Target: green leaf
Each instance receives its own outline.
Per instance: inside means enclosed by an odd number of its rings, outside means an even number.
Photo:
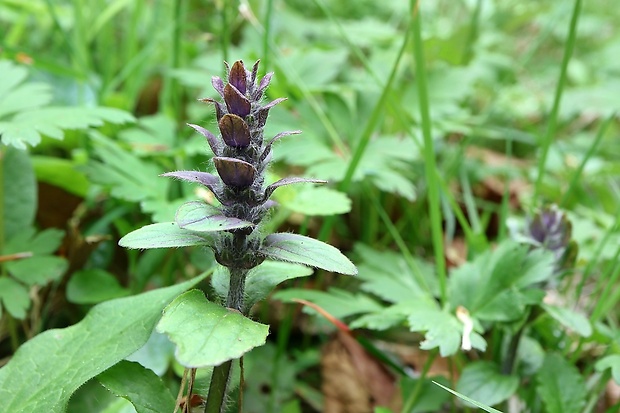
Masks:
[[[166,335],[153,331],[147,342],[139,349],[134,353],[127,357],[126,360],[138,362],[143,366],[153,371],[159,376],[163,376],[169,368],[174,357],[175,345],[170,341]]]
[[[10,278],[3,275],[0,279],[0,300],[7,311],[15,318],[20,319],[24,319],[27,311],[30,305],[30,300],[28,290],[22,285]]]
[[[180,206],[176,213],[175,221],[180,228],[200,232],[210,232],[221,231],[244,228],[254,225],[250,222],[231,217],[224,216],[218,208],[200,201],[191,201]]]
[[[210,238],[205,235],[180,228],[173,222],[161,223],[148,225],[131,232],[120,239],[119,245],[126,248],[139,249],[182,247],[200,245],[210,245]]]
[[[72,160],[64,159],[48,156],[37,155],[32,157],[33,164],[38,182],[44,182],[63,189],[70,193],[81,197],[86,197],[90,184],[84,173],[76,168],[76,162]]]
[[[334,215],[348,213],[351,209],[351,201],[346,194],[326,187],[319,187],[307,186],[300,189],[287,188],[287,194],[282,190],[277,199],[282,206],[292,211],[311,216],[321,216]],[[292,197],[288,194],[293,193]]]
[[[574,331],[583,337],[589,337],[592,333],[592,327],[588,319],[583,314],[564,307],[560,307],[542,304],[542,308],[557,321],[564,326]]]
[[[461,343],[461,333],[463,330],[463,325],[453,315],[439,309],[436,303],[426,300],[419,300],[411,304],[412,308],[407,318],[410,330],[413,331],[425,332],[425,340],[420,344],[420,348],[426,350],[439,347],[440,354],[443,358],[456,353],[460,347]]]
[[[357,269],[354,264],[336,248],[327,244],[309,237],[296,234],[284,233],[269,234],[265,239],[260,252],[266,256],[276,260],[298,263],[348,275],[357,275]]]
[[[0,219],[3,219],[4,225],[4,234],[0,234],[4,240],[8,240],[23,230],[31,226],[34,220],[37,206],[37,193],[36,178],[27,152],[13,148],[7,148],[0,160],[0,166],[3,170],[3,199],[0,200],[4,204],[3,209],[4,214]]]
[[[406,325],[407,317],[413,309],[412,308],[413,302],[401,302],[368,314],[361,316],[351,323],[350,327],[355,329],[360,328],[365,328],[378,331],[386,330],[393,327]]]
[[[88,269],[75,272],[72,276],[67,285],[66,293],[68,301],[78,304],[96,304],[104,301],[129,295],[130,291],[120,286],[119,282],[112,274],[100,269]]]
[[[90,181],[109,187],[112,195],[115,197],[130,201],[154,200],[166,200],[168,196],[169,180],[156,177],[163,172],[159,165],[139,158],[132,152],[123,148],[116,142],[93,130],[89,135],[94,144],[94,149],[101,162],[93,161],[79,168],[86,173]]]
[[[210,302],[205,297],[203,292],[198,290],[191,290],[179,296],[167,306],[156,330],[167,335],[177,346],[176,358],[185,367],[194,368],[212,366],[217,366],[229,360],[238,358],[255,347],[263,345],[269,332],[269,327],[251,320],[240,313]]]
[[[5,252],[9,253],[30,252],[36,255],[48,255],[54,253],[61,244],[65,233],[62,230],[51,228],[45,230],[37,233],[36,228],[29,227],[22,230],[7,243]]]
[[[411,410],[406,413],[440,412],[443,405],[450,400],[450,395],[446,392],[434,385],[431,380],[418,378],[402,377],[400,386],[402,390],[403,399],[406,400],[410,395],[416,391],[416,387],[420,385],[422,389],[418,392],[419,396],[412,410]],[[449,380],[439,376],[435,378],[448,384]],[[423,380],[422,384],[419,383],[419,380]]]
[[[574,413],[581,412],[585,404],[587,393],[584,380],[575,366],[570,363],[559,354],[552,353],[547,355],[542,366],[537,375],[537,392],[542,399],[548,413]]]
[[[369,246],[361,244],[356,244],[355,249],[356,255],[362,258],[362,264],[358,265],[359,277],[363,282],[361,290],[371,293],[391,303],[404,302],[425,298],[432,294],[437,295],[439,291],[437,278],[432,265],[422,261],[414,259],[413,270],[402,255],[391,251],[379,251]],[[420,286],[419,280],[424,283],[424,287]],[[417,271],[417,277],[413,271]]]
[[[524,315],[525,310],[539,294],[530,294],[533,284],[546,280],[553,274],[554,266],[553,254],[544,250],[529,251],[528,245],[521,245],[511,241],[505,241],[492,251],[487,251],[480,255],[472,262],[468,262],[453,271],[449,280],[449,293],[451,308],[455,309],[459,306],[465,307],[472,317],[492,321],[505,321],[514,320]]]
[[[34,256],[34,257],[17,260],[6,263],[6,268],[13,277],[29,286],[36,285],[42,286],[51,281],[60,279],[69,266],[67,260],[61,257],[53,256]]]
[[[48,104],[52,98],[51,88],[48,85],[40,83],[35,83],[21,84],[28,77],[28,72],[24,67],[18,66],[9,61],[3,60],[0,63],[0,72],[2,75],[0,78],[0,119],[9,115]],[[36,95],[36,99],[32,98]]]
[[[136,119],[130,113],[119,109],[106,107],[44,107],[20,112],[13,117],[10,122],[0,122],[0,134],[5,145],[11,145],[23,150],[28,145],[35,146],[40,144],[42,134],[59,140],[64,137],[63,129],[85,129],[95,126],[101,126],[106,122],[117,124],[132,122]]]
[[[504,375],[499,372],[498,366],[491,362],[483,361],[476,361],[466,366],[463,370],[455,389],[460,393],[483,404],[491,406],[496,405],[506,400],[518,390],[519,380],[518,376]]]
[[[137,363],[126,361],[122,361],[97,376],[98,381],[111,392],[117,396],[126,399],[132,403],[138,413],[151,413],[172,412],[175,407],[175,400],[168,389],[157,375],[152,371],[143,367]]]
[[[291,279],[308,276],[314,273],[312,269],[302,265],[276,261],[266,260],[250,271],[246,279],[245,290],[245,307],[249,308],[257,302],[267,297],[272,290],[279,284],[284,281]],[[211,278],[211,282],[214,289],[219,295],[223,297],[227,296],[229,284],[229,272],[223,267],[219,265]]]
[[[201,281],[206,274],[183,283],[134,296],[108,301],[94,307],[82,321],[68,328],[48,330],[36,336],[22,345],[11,359],[0,371],[0,411],[6,412],[59,413],[63,411],[71,394],[89,379],[99,374],[134,352],[146,342],[164,307],[177,295]]]
[[[432,382],[447,391],[475,406],[482,409],[487,412],[492,413],[503,413],[500,411],[495,409],[478,402],[478,401],[472,399],[448,388],[435,381]]]
[[[335,317],[341,319],[353,315],[379,311],[382,309],[381,305],[365,294],[355,294],[345,290],[334,288],[330,288],[328,292],[318,291],[306,289],[300,289],[291,288],[276,292],[272,298],[286,302],[293,302],[294,299],[303,299],[316,304]],[[315,310],[305,306],[304,312],[314,313]]]
[[[615,355],[610,355],[602,358],[595,363],[595,370],[601,372],[610,367],[612,376],[616,384],[620,385],[620,355],[614,354]]]

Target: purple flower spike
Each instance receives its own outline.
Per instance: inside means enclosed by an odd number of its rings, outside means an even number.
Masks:
[[[253,183],[256,174],[256,170],[252,164],[235,158],[223,157],[214,157],[213,160],[216,168],[222,180],[226,185],[238,188],[247,188]]]
[[[233,65],[230,71],[229,76],[229,83],[237,89],[242,95],[246,95],[247,85],[246,71],[242,61],[236,61]]]
[[[224,99],[229,113],[237,115],[244,118],[250,113],[251,109],[251,104],[249,100],[243,95],[232,85],[229,83],[225,86],[224,93]]]
[[[238,148],[239,147],[247,147],[250,143],[250,131],[246,122],[238,116],[231,114],[226,114],[221,119],[219,123],[219,127],[224,141],[226,145]]]

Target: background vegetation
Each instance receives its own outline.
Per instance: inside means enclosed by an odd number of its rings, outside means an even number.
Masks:
[[[275,72],[267,97],[289,99],[271,111],[266,136],[297,128],[304,132],[277,143],[272,181],[291,174],[329,180],[329,186],[282,188],[273,195],[280,205],[270,220],[271,229],[308,234],[340,247],[360,269],[357,278],[335,278],[324,272],[282,283],[275,295],[254,307],[253,318],[271,326],[270,340],[246,356],[244,412],[473,411],[472,407],[430,383],[431,378],[471,398],[506,412],[620,412],[620,305],[620,124],[616,115],[620,107],[620,10],[613,1],[426,1],[418,6],[405,1],[329,0],[297,1],[0,0],[0,163],[1,185],[0,365],[6,365],[20,347],[45,330],[75,325],[97,304],[178,283],[214,268],[214,258],[201,249],[126,251],[117,246],[118,238],[143,225],[173,220],[177,206],[197,198],[212,202],[212,194],[193,186],[157,177],[163,172],[185,169],[211,170],[206,142],[184,123],[197,123],[215,132],[215,110],[197,99],[216,96],[209,78],[224,75],[224,62],[261,60],[261,72]],[[86,375],[68,405],[69,412],[153,411],[136,404],[109,370],[93,379]],[[158,374],[156,384],[176,395],[183,370],[166,335],[154,333],[139,352],[130,357]],[[37,397],[39,382],[18,384],[29,392],[35,411],[49,411]],[[326,321],[326,313],[346,323],[355,333]],[[289,303],[296,298],[316,304],[314,309]],[[204,395],[205,385],[199,371],[196,392]]]

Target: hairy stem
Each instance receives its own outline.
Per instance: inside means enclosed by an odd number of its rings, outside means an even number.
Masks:
[[[225,400],[232,364],[232,360],[230,360],[214,368],[210,385],[208,397],[205,409],[205,413],[219,413],[224,410]],[[228,269],[230,274],[229,289],[226,302],[226,306],[231,309],[235,309],[245,315],[244,306],[245,282],[249,269],[229,267]],[[245,234],[236,233],[234,236],[234,248],[243,255],[247,252],[247,238]]]

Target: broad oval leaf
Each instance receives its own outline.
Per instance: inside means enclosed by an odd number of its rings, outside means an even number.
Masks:
[[[554,353],[551,353],[546,356],[542,366],[537,375],[537,390],[538,394],[543,401],[547,412],[550,413],[574,413],[581,412],[586,402],[587,391],[585,383],[577,368],[562,356]]]
[[[131,232],[120,239],[119,245],[126,248],[137,249],[166,248],[182,247],[200,245],[210,245],[210,238],[206,235],[181,228],[175,223],[171,222],[148,225]]]
[[[210,232],[236,229],[254,226],[251,222],[245,221],[237,218],[224,216],[219,209],[200,201],[191,201],[184,204],[177,210],[176,217],[176,223],[180,228],[199,232]]]
[[[186,282],[134,296],[108,301],[94,307],[82,321],[68,328],[48,330],[38,335],[25,343],[18,349],[13,357],[0,371],[0,412],[63,413],[70,396],[85,382],[106,370],[137,350],[147,341],[164,307],[176,296],[204,279],[207,274]]]
[[[107,389],[116,396],[126,399],[132,403],[135,408],[137,413],[151,413],[170,412],[174,410],[175,406],[175,400],[170,391],[164,384],[161,378],[156,375],[153,371],[142,366],[138,363],[124,360],[97,376],[97,380]]]
[[[251,320],[240,313],[207,301],[202,291],[196,290],[191,290],[179,296],[167,306],[156,330],[167,335],[177,346],[176,357],[180,363],[186,367],[194,368],[220,365],[226,361],[238,358],[255,347],[263,345],[269,332],[269,327]]]
[[[264,255],[272,259],[302,264],[348,275],[357,275],[357,269],[354,264],[335,247],[312,238],[296,234],[284,233],[275,233],[267,236],[260,251]]]
[[[493,406],[506,400],[517,391],[519,383],[519,377],[511,375],[504,375],[499,372],[498,366],[491,362],[483,361],[478,361],[470,364],[464,369],[456,387],[457,391],[472,399],[489,406]]]

